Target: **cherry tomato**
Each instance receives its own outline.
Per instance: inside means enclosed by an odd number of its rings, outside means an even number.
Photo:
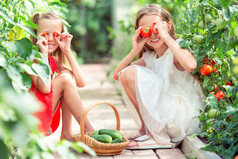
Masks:
[[[204,38],[200,35],[196,35],[193,37],[193,41],[199,44],[201,44],[203,39]]]
[[[216,25],[218,29],[223,29],[225,27],[224,20],[219,18],[220,19],[216,19],[215,24]]]
[[[156,22],[154,22],[152,26],[152,30],[154,34],[158,34],[159,33],[158,29],[155,29]]]
[[[206,14],[204,20],[205,18],[205,22],[208,23],[211,19],[212,18],[210,14]]]
[[[220,116],[220,111],[216,109],[212,108],[208,111],[208,115],[210,118],[214,118],[218,116],[219,114]]]
[[[212,67],[213,71],[212,70],[213,73],[217,71],[218,70],[214,67]]]
[[[215,65],[215,61],[211,59],[206,58],[205,60],[204,58],[204,64],[207,64],[213,66]]]
[[[224,98],[225,94],[223,91],[218,91],[218,92],[214,94],[218,101],[220,101],[221,98]]]
[[[207,76],[207,75],[211,74],[212,70],[212,67],[210,65],[206,64],[205,64],[201,67],[200,68],[200,72],[203,76]]]
[[[230,81],[226,82],[225,86],[226,85],[227,85],[231,86],[231,82]],[[234,82],[232,85],[234,86]]]
[[[210,94],[212,92],[216,92],[218,89],[218,85],[213,83],[211,84],[214,85],[214,88],[211,92],[210,90]]]
[[[140,31],[140,35],[143,37],[149,37],[151,35],[151,31],[150,27],[144,26],[146,27],[142,27]]]
[[[43,32],[43,36],[45,36],[49,34],[47,32]]]
[[[58,37],[59,35],[59,33],[55,32],[54,35],[54,37]]]

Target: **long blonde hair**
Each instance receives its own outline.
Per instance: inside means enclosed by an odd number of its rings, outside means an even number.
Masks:
[[[50,12],[47,12],[43,13],[37,13],[33,15],[32,19],[33,23],[36,23],[34,24],[39,25],[39,21],[42,19],[54,19],[59,20],[61,21],[62,29],[61,33],[65,32],[64,31],[64,27],[60,17],[59,17],[56,15]],[[61,70],[63,69],[66,62],[65,57],[65,56],[62,52],[60,48],[57,48],[55,52],[54,51],[53,56],[57,57],[58,59],[57,61],[58,69]],[[37,40],[38,39],[32,36],[31,37],[31,38],[33,45],[36,45]],[[33,28],[32,29],[35,34],[37,34],[37,30]]]
[[[155,4],[150,4],[145,7],[141,9],[137,12],[137,16],[135,24],[135,30],[138,29],[139,25],[139,22],[143,16],[148,15],[157,15],[161,17],[163,21],[170,22],[172,23],[171,29],[169,33],[170,35],[173,39],[177,39],[176,35],[175,34],[175,29],[169,12],[160,6],[161,5]],[[154,49],[147,44],[145,44],[145,45],[140,53],[138,58],[142,57],[143,53],[146,51],[154,51]]]

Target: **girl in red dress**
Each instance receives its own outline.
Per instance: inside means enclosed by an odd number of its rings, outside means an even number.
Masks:
[[[32,86],[30,92],[34,93],[43,106],[42,110],[36,114],[40,121],[39,130],[43,132],[48,135],[54,132],[58,127],[60,119],[60,107],[62,114],[62,128],[61,135],[60,139],[66,139],[73,142],[71,126],[72,116],[74,116],[78,123],[80,123],[80,120],[84,111],[84,110],[77,88],[86,86],[82,77],[82,72],[79,66],[70,49],[71,42],[72,36],[68,33],[64,32],[63,23],[59,17],[52,13],[38,13],[33,16],[33,22],[38,25],[39,30],[34,30],[35,34],[40,38],[38,39],[32,37],[33,44],[38,46],[39,50],[42,54],[48,61],[51,71],[47,84],[43,82],[41,78],[37,76],[31,75],[32,82]],[[90,132],[94,130],[87,118],[85,124],[85,131],[90,131]],[[67,69],[65,66],[66,57],[71,67],[71,70]]]

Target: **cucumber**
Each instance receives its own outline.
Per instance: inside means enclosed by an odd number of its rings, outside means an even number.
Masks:
[[[123,140],[119,138],[113,140],[109,143],[121,143]]]
[[[95,130],[93,133],[93,135],[99,135],[98,132],[98,130]]]
[[[91,137],[100,142],[106,143],[110,143],[112,141],[112,137],[111,136],[106,134],[101,134],[103,135],[92,135]]]
[[[116,130],[108,129],[101,129],[97,132],[101,135],[102,134],[106,134],[111,136],[113,140],[114,139],[119,139],[117,138],[122,139],[122,136],[120,132]]]

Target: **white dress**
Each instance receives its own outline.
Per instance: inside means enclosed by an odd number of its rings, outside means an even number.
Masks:
[[[204,95],[199,83],[188,71],[180,71],[174,66],[173,61],[174,56],[169,47],[166,52],[158,59],[155,52],[145,52],[142,57],[146,63],[145,67],[136,65],[132,65],[122,70],[119,74],[130,67],[135,67],[135,82],[136,94],[140,112],[147,128],[159,144],[164,145],[171,145],[174,147],[180,143],[185,137],[185,136],[200,132],[201,128],[200,128],[198,116],[200,115],[200,110],[204,110],[204,101],[203,103]],[[129,112],[139,125],[141,124],[137,114],[125,91],[123,89],[123,96]]]

